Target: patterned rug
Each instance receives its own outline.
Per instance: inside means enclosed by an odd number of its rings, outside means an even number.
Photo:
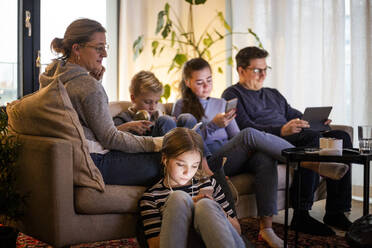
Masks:
[[[307,234],[299,233],[298,243],[297,247],[306,248],[310,247],[313,248],[327,247],[328,248],[339,248],[350,247],[343,236],[335,236],[329,237],[315,236]],[[242,231],[249,240],[257,247],[268,247],[264,241],[260,241],[257,239],[259,230],[259,223],[257,219],[251,218],[248,218],[240,220]],[[284,226],[281,224],[273,223],[273,228],[276,234],[283,239],[284,237]],[[288,247],[294,247],[295,242],[295,232],[290,230],[289,229],[288,242]]]
[[[322,247],[335,248],[340,248],[349,247],[346,242],[345,238],[340,236],[327,237],[315,236],[299,233],[298,247],[307,247],[318,248]],[[109,247],[135,248],[139,248],[136,238],[128,238],[130,239],[125,239],[106,241],[98,242],[87,244],[83,244],[72,246],[70,248],[90,248],[94,247],[98,248]],[[258,227],[259,227],[257,219],[251,218],[246,218],[241,220],[242,231],[247,238],[258,248],[263,247],[268,247],[264,241],[260,241],[257,239],[258,235]],[[22,233],[20,233],[17,240],[17,247],[22,248],[22,247],[33,248],[39,247],[46,248],[46,247],[51,248],[52,246],[46,244]],[[273,223],[273,228],[278,235],[282,238],[284,237],[284,229],[282,224]],[[294,240],[295,234],[293,231],[289,231],[289,247],[294,247]]]

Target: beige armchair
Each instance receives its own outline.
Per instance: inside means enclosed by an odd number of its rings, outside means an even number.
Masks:
[[[73,187],[73,152],[71,143],[67,140],[48,137],[43,137],[24,135],[19,135],[19,140],[22,144],[18,164],[20,168],[18,176],[20,189],[28,194],[26,212],[19,226],[21,231],[55,247],[62,247],[82,243],[131,237],[136,236],[136,223],[138,214],[137,203],[145,188],[137,186],[123,186],[107,185],[104,193],[85,187]],[[232,191],[237,193],[234,198],[238,199],[236,206],[238,217],[242,218],[256,215],[256,206],[253,185],[253,176],[248,174],[243,174],[230,178],[234,186]],[[278,168],[279,175],[278,200],[278,209],[284,209],[285,168],[281,164]],[[113,116],[128,107],[129,102],[115,102],[110,104],[110,111]],[[323,182],[318,190],[317,199],[325,197],[325,186]],[[164,104],[164,112],[170,113],[172,104]],[[341,127],[345,129],[352,135],[352,127]]]

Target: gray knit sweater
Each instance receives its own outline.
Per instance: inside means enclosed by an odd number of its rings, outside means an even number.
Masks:
[[[73,106],[77,113],[85,135],[88,140],[99,143],[104,149],[117,150],[130,153],[145,152],[150,152],[154,151],[155,145],[153,139],[150,137],[136,136],[130,133],[117,130],[110,115],[108,104],[108,98],[104,89],[101,83],[89,75],[86,69],[78,65],[70,63],[66,63],[60,60],[54,60],[46,69],[44,73],[40,75],[40,89],[51,83],[54,79],[59,78],[66,88],[68,94]]]

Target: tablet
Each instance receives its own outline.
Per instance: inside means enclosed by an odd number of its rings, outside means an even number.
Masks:
[[[231,110],[236,108],[237,107],[238,99],[239,98],[235,98],[231,99],[226,102],[225,113],[229,112]]]
[[[320,131],[325,131],[330,130],[330,129],[329,125],[324,125],[324,123],[328,118],[332,108],[331,106],[328,106],[324,107],[310,107],[306,108],[304,113],[302,119],[308,121],[310,126],[309,130]]]

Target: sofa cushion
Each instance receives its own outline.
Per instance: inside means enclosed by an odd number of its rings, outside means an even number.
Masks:
[[[91,188],[85,187],[75,187],[74,194],[75,209],[77,213],[84,214],[102,214],[125,213],[138,213],[138,205],[139,200],[144,192],[146,188],[141,186],[130,186],[110,185],[106,185],[105,192],[99,192]]]
[[[9,122],[10,130],[15,133],[28,135],[60,138],[71,141],[73,149],[73,177],[74,185],[90,187],[104,192],[104,183],[101,173],[95,165],[90,156],[83,131],[79,121],[78,116],[73,107],[66,90],[62,83],[56,78],[52,83],[36,92],[26,96],[19,100],[14,101],[7,106],[7,113],[9,117]]]
[[[243,173],[229,178],[234,185],[235,189],[233,188],[232,187],[232,192],[234,197],[236,195],[234,191],[236,189],[240,195],[250,194],[254,194],[255,193],[254,184],[254,174]],[[286,165],[284,164],[278,164],[277,168],[278,170],[278,190],[285,190],[285,181]],[[291,185],[292,181],[292,176],[290,176],[289,181],[289,185]],[[291,175],[293,172],[293,168],[291,168]]]

